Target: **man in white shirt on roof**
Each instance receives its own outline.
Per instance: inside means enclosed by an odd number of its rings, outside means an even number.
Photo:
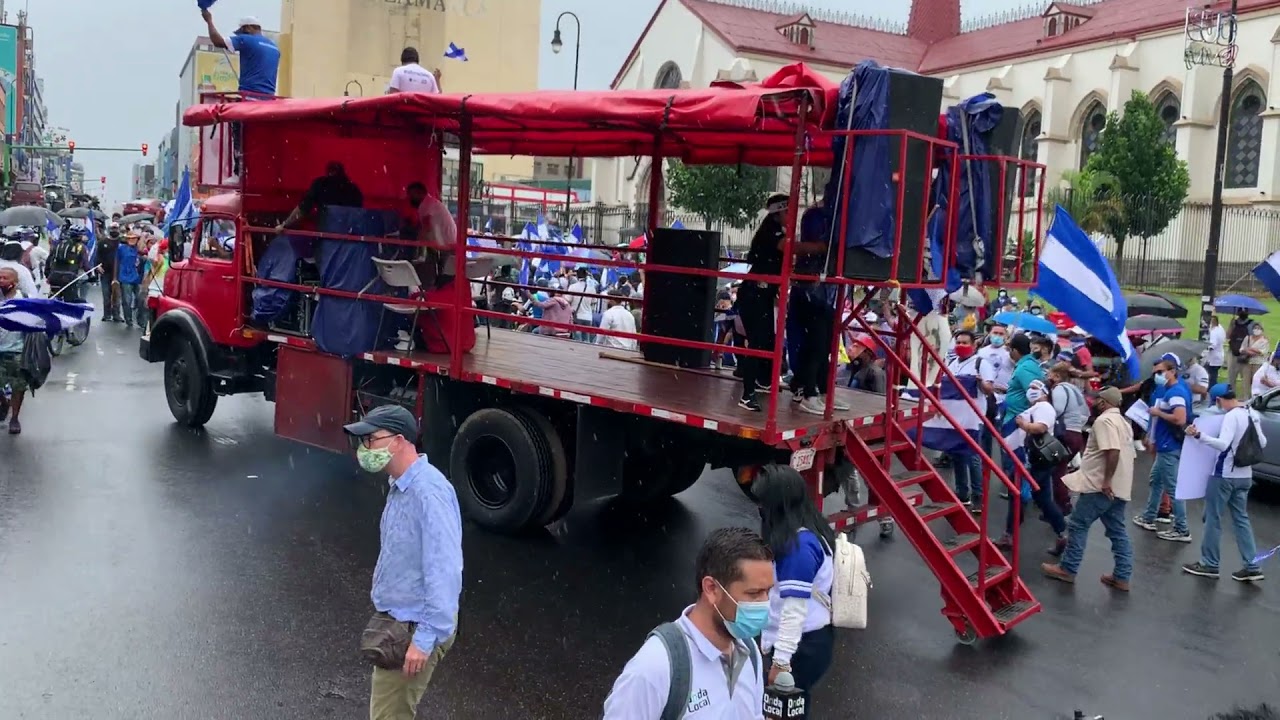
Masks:
[[[696,564],[697,602],[683,611],[678,619],[654,630],[639,651],[627,663],[604,704],[603,720],[661,720],[669,716],[689,720],[763,720],[764,688],[762,663],[755,639],[765,629],[769,618],[769,593],[774,584],[773,553],[758,534],[744,528],[722,528],[711,533],[697,555]]]
[[[412,47],[406,47],[401,54],[401,65],[393,71],[386,94],[402,92],[411,93],[427,93],[438,94],[442,92],[439,84],[440,70],[428,71],[420,65],[418,51]]]

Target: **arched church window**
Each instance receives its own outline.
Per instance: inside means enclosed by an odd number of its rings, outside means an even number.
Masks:
[[[1255,188],[1258,184],[1262,144],[1261,140],[1263,121],[1261,115],[1266,107],[1266,95],[1260,84],[1248,79],[1238,90],[1232,103],[1228,142],[1228,150],[1224,183],[1226,188]]]

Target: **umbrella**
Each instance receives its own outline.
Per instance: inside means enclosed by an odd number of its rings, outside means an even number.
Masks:
[[[1140,293],[1127,293],[1123,296],[1127,303],[1129,316],[1148,315],[1175,318],[1185,318],[1188,314],[1187,309],[1180,303],[1173,302],[1169,299],[1164,297]]]
[[[963,285],[961,288],[951,293],[948,297],[954,302],[962,306],[973,308],[982,307],[986,305],[986,301],[981,292],[969,285]]]
[[[62,222],[58,215],[43,207],[28,205],[23,205],[9,208],[0,213],[0,225],[5,227],[23,225],[44,228],[51,220],[56,226],[61,226]]]
[[[1177,297],[1171,294],[1159,291],[1143,290],[1137,294],[1161,298],[1173,306],[1183,306],[1182,301]]]
[[[750,273],[750,263],[734,263],[723,268],[720,272],[733,273],[740,273],[745,274]],[[727,285],[734,284],[741,282],[741,278],[730,278],[720,277],[717,284],[722,287]]]
[[[1137,315],[1129,318],[1125,324],[1126,330],[1131,334],[1159,334],[1182,333],[1185,329],[1181,322],[1176,319],[1150,315]]]
[[[62,210],[58,213],[61,217],[69,219],[83,219],[90,216],[91,212],[95,219],[102,220],[108,219],[108,215],[101,211],[86,207],[76,207]]]
[[[149,222],[155,220],[155,213],[143,212],[121,216],[117,221],[120,225],[124,225],[132,223],[145,221]]]
[[[996,314],[992,319],[995,323],[1013,326],[1031,332],[1046,334],[1055,334],[1059,331],[1054,324],[1044,317],[1031,314],[1027,312],[1004,311]]]
[[[95,309],[90,303],[70,303],[55,299],[37,298],[15,298],[0,306],[0,329],[16,332],[42,332],[52,335],[73,327]]]
[[[1219,296],[1214,303],[1215,312],[1233,313],[1243,309],[1252,314],[1266,314],[1270,311],[1256,298],[1235,294]]]
[[[1154,366],[1165,353],[1172,353],[1177,355],[1183,364],[1194,358],[1198,358],[1208,347],[1207,343],[1196,340],[1163,340],[1144,350],[1140,357],[1141,368],[1139,377],[1144,378],[1152,374],[1154,370]]]

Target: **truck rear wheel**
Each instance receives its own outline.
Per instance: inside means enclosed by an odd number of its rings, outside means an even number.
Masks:
[[[202,368],[194,349],[187,338],[176,338],[172,344],[165,362],[164,383],[166,398],[173,417],[181,424],[190,427],[201,427],[207,423],[216,408],[217,397],[211,381]]]
[[[557,456],[552,440],[536,420],[529,418],[533,411],[486,408],[471,415],[460,427],[453,441],[450,463],[451,479],[457,491],[460,506],[467,516],[481,526],[498,532],[515,533],[541,524],[542,518],[553,513],[552,498],[556,496]],[[563,462],[563,448],[559,447],[559,456]],[[564,464],[559,467],[563,478]]]
[[[682,439],[675,440],[667,438],[652,446],[641,448],[629,448],[623,462],[623,500],[639,503],[650,503],[670,497],[686,490],[698,480],[706,466],[706,454],[693,442]]]
[[[571,507],[572,497],[567,456],[558,431],[546,416],[532,408],[522,408],[517,411],[521,417],[531,423],[540,435],[545,439],[551,459],[550,496],[543,513],[534,521],[537,526],[545,526],[561,518]]]

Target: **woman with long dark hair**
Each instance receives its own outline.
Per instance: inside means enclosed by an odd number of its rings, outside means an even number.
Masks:
[[[752,493],[759,506],[762,523],[762,535],[774,553],[776,584],[770,592],[770,619],[762,637],[762,647],[772,660],[766,677],[770,685],[782,670],[791,673],[797,686],[808,694],[831,666],[835,631],[831,623],[831,594],[834,577],[833,554],[836,536],[808,493],[803,477],[790,466],[772,465],[764,468],[752,485]]]

